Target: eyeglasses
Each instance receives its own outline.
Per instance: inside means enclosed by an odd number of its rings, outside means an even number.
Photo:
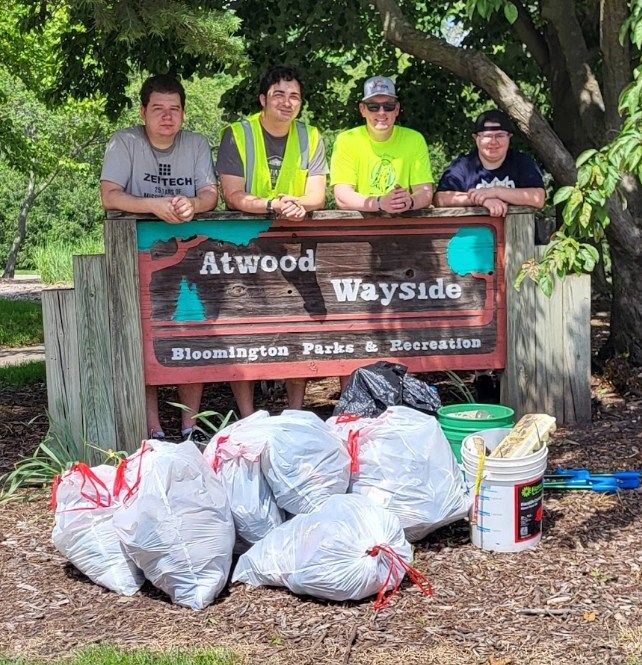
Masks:
[[[489,143],[493,141],[493,140],[500,141],[506,140],[510,135],[510,132],[501,131],[499,132],[481,132],[477,133],[477,135],[483,143]]]
[[[377,103],[371,102],[365,104],[368,111],[373,113],[377,112],[382,108],[386,112],[391,112],[396,109],[397,103],[395,102],[391,102]]]

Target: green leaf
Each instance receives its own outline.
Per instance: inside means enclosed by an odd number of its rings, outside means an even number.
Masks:
[[[624,22],[621,27],[618,35],[620,44],[623,46],[628,36],[628,32],[630,28],[631,21],[631,17],[628,17]]]
[[[590,204],[585,202],[583,203],[579,217],[579,222],[580,226],[587,229],[591,220],[592,208]]]
[[[576,165],[578,168],[584,164],[587,161],[594,155],[598,152],[596,149],[589,149],[582,152],[578,157],[576,161]]]
[[[579,255],[581,256],[583,260],[591,260],[596,263],[599,259],[599,252],[595,246],[585,243],[583,243],[579,251]]]
[[[583,203],[583,195],[581,191],[575,187],[563,211],[563,220],[568,227],[573,226],[577,214]]]
[[[552,276],[548,274],[543,274],[539,281],[539,286],[542,292],[548,297],[552,296],[553,288],[554,284]]]
[[[635,25],[633,30],[632,39],[633,43],[637,46],[638,49],[642,48],[642,21],[638,21]]]
[[[591,171],[587,168],[583,168],[579,170],[576,186],[580,188],[584,188],[588,183],[591,177]]]
[[[519,272],[517,276],[514,281],[513,286],[516,291],[520,291],[521,285],[526,277],[527,273],[525,269],[523,267]]]
[[[518,10],[516,6],[511,2],[507,2],[503,8],[505,16],[507,20],[511,25],[517,20],[518,16]]]
[[[565,201],[570,197],[573,192],[575,188],[572,186],[563,186],[555,192],[553,200],[554,206]]]

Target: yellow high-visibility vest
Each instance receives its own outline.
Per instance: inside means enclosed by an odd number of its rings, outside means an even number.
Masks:
[[[245,176],[245,191],[255,196],[266,198],[273,198],[279,195],[301,196],[305,193],[309,164],[317,148],[319,140],[319,133],[317,129],[297,120],[292,122],[287,139],[283,161],[274,187],[272,187],[263,133],[257,113],[243,120],[233,123],[230,127],[243,164]]]

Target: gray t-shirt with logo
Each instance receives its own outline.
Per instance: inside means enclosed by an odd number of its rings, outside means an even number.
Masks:
[[[231,130],[229,126],[224,132],[218,152],[216,170],[218,174],[245,177],[242,161]],[[284,158],[287,136],[277,137],[270,134],[262,128],[272,185],[274,188]],[[309,163],[308,176],[327,175],[329,172],[325,156],[325,149],[323,138],[320,136],[318,145]]]
[[[134,196],[149,198],[168,197],[180,195],[194,197],[197,191],[208,185],[216,183],[210,147],[205,136],[181,129],[176,136],[173,145],[167,149],[159,149],[152,146],[148,139],[143,126],[134,126],[117,132],[112,136],[107,145],[100,179],[115,183],[123,187],[125,192]]]

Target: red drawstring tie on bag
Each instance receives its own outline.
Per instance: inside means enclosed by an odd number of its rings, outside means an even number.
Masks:
[[[355,474],[359,472],[359,446],[358,442],[359,434],[359,430],[350,430],[347,443],[348,452],[351,459],[350,473]]]
[[[414,567],[406,563],[400,555],[396,552],[387,544],[376,545],[366,552],[371,556],[375,557],[381,554],[388,558],[389,567],[388,574],[385,581],[377,593],[374,605],[375,612],[388,606],[398,591],[405,572],[409,578],[420,590],[424,596],[432,596],[432,587],[428,579]],[[393,588],[388,592],[386,591],[391,579],[393,582]],[[404,571],[400,574],[399,566]]]
[[[57,491],[61,481],[61,475],[57,474],[54,478],[52,482],[52,489],[50,502],[50,506],[51,510],[55,512],[57,505]]]
[[[105,508],[112,505],[113,499],[110,490],[105,484],[91,469],[86,463],[76,463],[62,476],[56,476],[53,480],[51,506],[54,511],[57,507],[57,492],[60,484],[64,477],[76,473],[80,474],[82,481],[79,492],[80,496],[94,505],[92,507],[76,508],[63,512],[72,512],[84,510],[92,510],[96,508]],[[88,484],[90,490],[86,492],[85,488]]]
[[[336,424],[342,424],[348,422],[353,422],[360,419],[362,417],[355,414],[347,413],[343,413],[338,416],[336,420]]]
[[[352,429],[349,431],[347,445],[351,461],[350,473],[358,473],[359,469],[358,450],[358,443],[359,429]],[[336,420],[337,425],[356,421],[361,419],[361,416],[349,413],[343,413],[338,416]]]
[[[114,496],[118,497],[123,489],[127,489],[126,495],[121,500],[126,501],[134,495],[140,484],[142,476],[142,456],[153,448],[144,440],[139,451],[130,457],[122,460],[117,468],[116,475],[114,482]],[[135,461],[138,461],[137,471],[135,480],[131,487],[127,485],[125,475],[128,465]]]
[[[211,461],[211,466],[214,472],[219,472],[223,461],[237,460],[244,459],[252,463],[257,463],[260,458],[260,453],[254,448],[243,443],[236,443],[230,440],[230,435],[222,435],[220,438],[216,439],[214,455]]]
[[[80,495],[87,500],[95,504],[95,507],[109,507],[112,503],[112,497],[110,489],[104,483],[91,469],[86,463],[78,463],[71,467],[71,472],[79,472],[83,479],[80,490]],[[94,494],[90,494],[85,491],[85,485],[89,485]],[[101,489],[105,493],[101,496]]]
[[[221,465],[221,455],[220,446],[225,443],[229,440],[229,435],[223,435],[218,437],[216,441],[216,446],[213,459],[212,460],[211,466],[214,472],[219,472]]]

